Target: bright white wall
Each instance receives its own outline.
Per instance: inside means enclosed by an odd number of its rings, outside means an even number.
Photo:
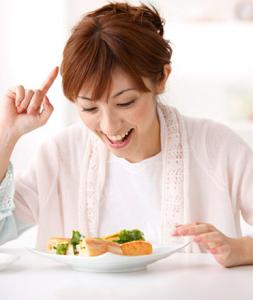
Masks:
[[[60,64],[63,48],[67,34],[66,9],[65,1],[59,0],[50,1],[50,0],[39,1],[27,0],[1,0],[0,5],[0,19],[1,29],[0,40],[1,48],[0,63],[1,67],[0,72],[0,95],[2,96],[8,87],[22,84],[26,88],[34,89],[39,88],[53,67]],[[54,133],[66,125],[69,118],[67,113],[72,107],[64,98],[61,89],[61,80],[59,76],[48,94],[51,101],[55,108],[54,112],[47,125],[23,137],[18,143],[12,156],[12,160],[16,168],[24,168],[33,154],[37,147],[46,136]]]

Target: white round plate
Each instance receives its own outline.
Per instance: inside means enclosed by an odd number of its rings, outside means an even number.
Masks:
[[[149,265],[157,261],[165,258],[169,256],[183,248],[189,244],[189,240],[181,240],[172,243],[168,246],[156,247],[153,248],[153,253],[149,255],[133,256],[125,256],[108,253],[98,256],[91,257],[87,256],[58,255],[40,251],[34,248],[27,248],[34,253],[56,261],[64,264],[70,267],[75,270],[89,272],[129,272],[143,270]]]
[[[18,256],[4,253],[0,253],[0,271],[4,270],[5,269],[10,265],[16,260],[19,258]]]

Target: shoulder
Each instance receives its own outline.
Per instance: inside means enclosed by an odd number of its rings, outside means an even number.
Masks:
[[[68,126],[61,130],[56,134],[53,137],[52,135],[52,139],[57,145],[61,146],[62,145],[67,145],[84,143],[85,142],[87,138],[88,132],[87,128],[81,123],[78,122]]]
[[[231,129],[227,126],[221,123],[211,120],[207,119],[203,119],[193,118],[187,116],[183,116],[183,120],[185,125],[186,132],[190,146],[194,148],[204,147],[211,148],[216,148],[217,151],[217,146],[221,148],[229,146],[239,146],[249,148],[249,147],[238,134]]]
[[[191,160],[196,162],[203,170],[203,168],[207,170],[219,179],[219,182],[227,182],[235,173],[244,172],[248,167],[253,165],[253,151],[250,147],[240,136],[227,126],[218,122],[205,119],[197,119],[183,116],[190,156]]]
[[[53,154],[58,155],[61,157],[65,157],[71,155],[75,155],[82,154],[88,137],[88,129],[81,123],[75,123],[62,129],[45,140],[40,147],[40,151],[47,153],[47,155]]]

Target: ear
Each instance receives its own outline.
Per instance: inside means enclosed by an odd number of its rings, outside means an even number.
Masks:
[[[161,80],[160,78],[156,85],[156,90],[157,94],[163,93],[164,92],[167,80],[171,72],[171,65],[169,64],[165,64],[163,67],[163,73],[161,77]]]

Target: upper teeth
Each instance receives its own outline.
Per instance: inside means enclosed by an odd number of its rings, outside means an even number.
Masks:
[[[121,135],[107,135],[109,139],[115,142],[120,141],[126,136],[128,135],[131,129],[130,128],[127,132]]]

